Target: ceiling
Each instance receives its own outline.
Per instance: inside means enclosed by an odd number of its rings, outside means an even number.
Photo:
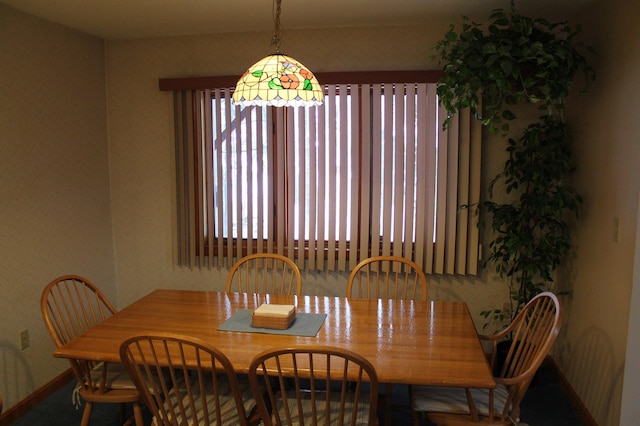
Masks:
[[[41,18],[105,39],[126,39],[246,31],[274,31],[272,0],[0,0],[0,3]],[[464,14],[477,19],[487,18],[493,8],[509,8],[509,0],[282,0],[281,29],[323,28],[419,24],[433,20],[455,22]],[[592,0],[518,0],[516,7],[517,12],[532,16],[553,19],[569,19]]]

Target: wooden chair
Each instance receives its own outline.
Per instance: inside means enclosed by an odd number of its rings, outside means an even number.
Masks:
[[[87,279],[76,275],[66,275],[55,279],[46,286],[41,297],[41,310],[46,327],[58,348],[64,345],[114,314],[116,310],[99,289]],[[140,395],[123,366],[119,364],[70,359],[71,367],[78,381],[76,393],[86,402],[81,422],[82,426],[88,425],[94,403],[133,403],[135,425],[143,426],[142,410],[139,403]]]
[[[242,258],[230,269],[226,284],[226,293],[234,292],[266,294],[289,294],[302,295],[302,281],[299,269],[293,260],[281,255],[272,253],[257,253]]]
[[[340,348],[310,345],[299,345],[285,348],[264,351],[255,357],[249,367],[249,380],[258,404],[258,411],[265,426],[278,425],[374,425],[378,424],[377,413],[377,398],[378,382],[376,372],[372,364],[359,354]]]
[[[151,411],[154,417],[152,424],[170,426],[187,425],[240,425],[244,426],[258,421],[250,421],[247,414],[252,415],[256,406],[249,383],[240,384],[230,360],[217,349],[209,346],[200,339],[165,333],[130,337],[120,345],[120,357],[136,385],[145,403]]]
[[[427,280],[425,274],[415,262],[405,258],[393,256],[375,256],[362,261],[351,271],[347,284],[347,297],[352,298],[383,299],[394,299],[417,300],[427,301]]]
[[[507,425],[519,423],[520,404],[538,368],[548,353],[559,332],[562,321],[561,306],[556,296],[548,291],[533,297],[529,302],[504,331],[491,336],[479,336],[492,342],[492,350],[489,358],[492,369],[496,365],[497,343],[510,337],[512,342],[503,364],[495,377],[497,386],[494,390],[439,387],[411,386],[410,391],[414,425],[419,423],[418,413],[425,413],[430,424],[444,425],[455,424],[492,424]]]
[[[409,259],[393,256],[374,256],[360,262],[351,272],[347,284],[347,298],[382,299],[427,300],[427,279],[421,268],[414,262]],[[390,384],[384,384],[384,392],[385,416],[391,416],[394,404],[392,398],[394,387]]]

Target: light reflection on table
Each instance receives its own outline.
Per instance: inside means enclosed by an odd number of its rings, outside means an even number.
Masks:
[[[380,383],[440,385],[487,388],[495,386],[486,361],[472,320],[465,303],[353,299],[323,296],[265,296],[246,294],[176,290],[156,290],[122,310],[98,326],[54,352],[54,356],[119,362],[119,343],[132,335],[150,332],[166,331],[198,337],[223,351],[231,360],[234,367],[239,373],[246,373],[250,362],[256,354],[268,348],[298,344],[331,345],[351,349],[365,356],[376,368]],[[296,304],[298,312],[326,313],[327,317],[317,335],[313,337],[238,332],[218,331],[217,327],[239,309],[255,309],[263,303]]]

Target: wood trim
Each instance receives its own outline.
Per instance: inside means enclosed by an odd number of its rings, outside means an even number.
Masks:
[[[71,369],[68,369],[36,390],[0,415],[0,426],[8,426],[15,421],[24,415],[55,392],[70,382],[75,377]]]
[[[385,82],[402,83],[432,83],[437,81],[444,73],[440,70],[409,70],[407,71],[374,71],[334,72],[316,73],[315,75],[321,84],[347,84],[351,83],[368,84]],[[239,76],[204,76],[198,77],[159,78],[159,91],[191,90],[235,87],[237,81]]]
[[[556,376],[561,387],[567,396],[567,397],[580,417],[585,426],[598,426],[598,424],[575,391],[556,363],[551,357],[547,357],[544,362]]]

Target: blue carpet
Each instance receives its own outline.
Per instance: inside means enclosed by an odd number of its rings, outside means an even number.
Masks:
[[[521,405],[521,422],[525,423],[530,426],[580,426],[584,425],[570,401],[559,384],[554,372],[543,366],[539,370]],[[75,381],[66,385],[18,420],[12,423],[12,426],[65,426],[80,425],[84,405],[77,409],[73,405],[71,397],[75,386]],[[116,426],[121,425],[120,416],[120,407],[116,404],[95,404],[91,418],[90,426]],[[406,386],[395,385],[394,390],[394,402],[399,403],[400,407],[395,408],[393,412],[392,425],[411,425],[411,414],[409,410],[401,405],[408,405],[408,392]],[[145,419],[150,425],[150,416],[145,411]],[[127,417],[132,415],[132,408],[128,406]]]
[[[13,426],[65,426],[80,425],[84,407],[84,400],[77,410],[72,401],[72,395],[77,382],[73,380],[39,404],[25,415],[11,424]],[[96,403],[93,407],[90,424],[92,426],[117,426],[122,424],[119,404],[114,404]],[[129,405],[125,414],[128,418],[133,415],[131,406]],[[150,416],[147,417],[150,425]]]

